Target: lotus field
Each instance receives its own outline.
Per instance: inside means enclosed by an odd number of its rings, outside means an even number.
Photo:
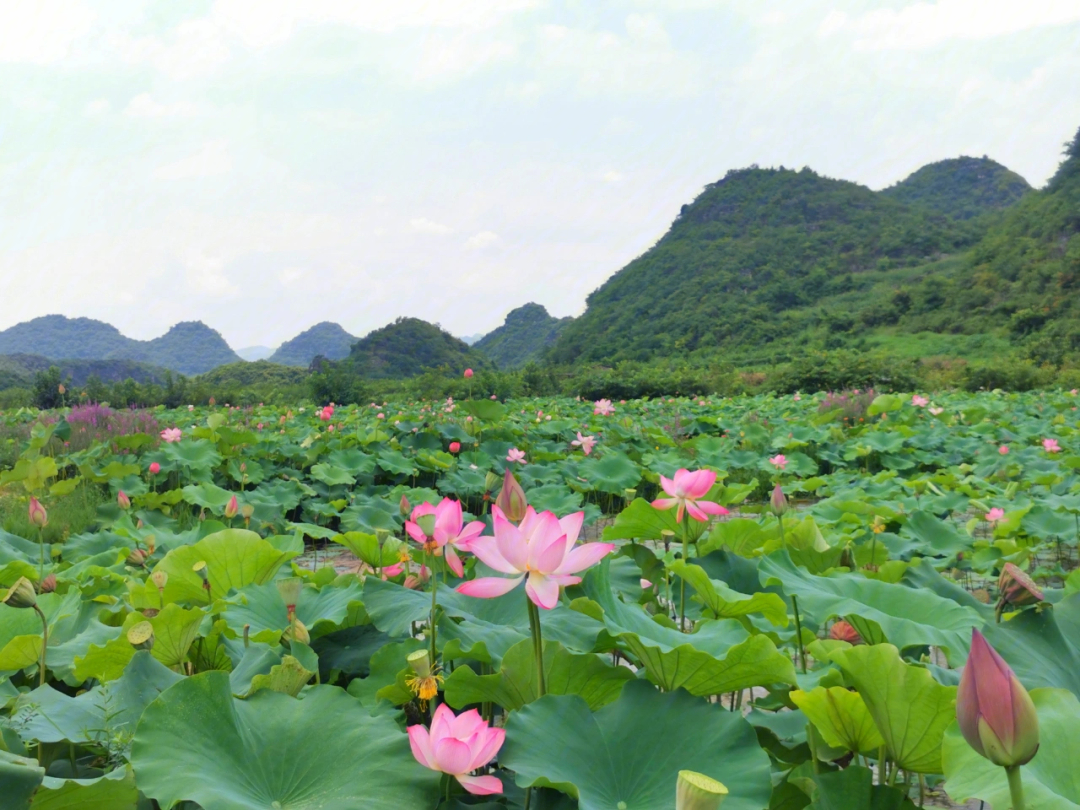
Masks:
[[[0,413],[0,808],[279,810],[643,810],[888,809],[918,806],[1050,809],[1080,808],[1080,574],[1075,574],[1080,517],[1080,437],[1076,393],[883,394],[853,391],[840,394],[590,402],[562,399],[391,402],[342,407],[188,407],[136,412],[93,406]]]

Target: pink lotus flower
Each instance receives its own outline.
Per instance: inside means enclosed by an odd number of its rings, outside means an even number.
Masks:
[[[506,460],[511,463],[515,463],[515,462],[523,464],[527,463],[525,459],[525,452],[516,448],[511,448],[508,453]]]
[[[1010,448],[1006,445],[1001,445],[998,450],[999,454],[1006,455],[1010,452]]]
[[[453,776],[467,792],[476,795],[494,795],[503,791],[502,781],[494,776],[468,776],[469,773],[489,763],[499,751],[505,739],[505,730],[490,727],[475,709],[456,715],[444,702],[435,710],[430,730],[419,724],[408,727],[408,735],[412,752],[417,761],[426,768]]]
[[[936,416],[942,414],[944,409],[940,407],[932,406],[928,410],[931,415]]]
[[[121,509],[126,510],[131,508],[131,503],[130,499],[123,490],[118,490],[117,501],[118,505]]]
[[[505,574],[517,575],[511,578],[483,577],[462,583],[456,590],[466,595],[481,598],[495,598],[510,592],[525,579],[528,598],[542,609],[553,609],[558,601],[560,587],[580,583],[581,577],[575,575],[590,567],[615,550],[616,546],[610,543],[587,543],[574,547],[584,519],[584,512],[577,512],[560,519],[549,511],[537,513],[530,505],[519,527],[510,522],[498,507],[492,507],[495,537],[479,537],[471,542],[469,550],[488,567]]]
[[[178,428],[168,428],[160,432],[161,439],[167,443],[172,443],[179,442],[182,438],[182,431]]]
[[[450,443],[449,448],[449,452],[453,454],[459,453],[461,449],[461,445],[460,442],[455,441]]]
[[[783,454],[779,454],[767,460],[779,471],[784,471],[788,463],[788,461]]]
[[[470,379],[474,376],[474,372],[471,368],[467,368],[464,372],[464,378],[469,379]]]
[[[611,401],[607,399],[599,399],[594,404],[594,415],[606,416],[614,414],[614,407]]]
[[[799,393],[795,393],[793,397],[793,401],[797,401],[795,402],[801,401],[801,396]]]
[[[239,506],[237,497],[233,495],[225,506],[224,515],[226,518],[231,519],[235,517],[239,512]]]
[[[480,521],[474,521],[464,526],[463,513],[460,502],[445,497],[436,507],[426,502],[413,509],[412,519],[405,523],[406,532],[430,553],[444,556],[450,568],[459,578],[464,575],[463,565],[456,550],[469,551],[471,544],[481,533],[486,526]],[[418,520],[426,515],[432,515],[430,534],[424,531],[426,527]]]
[[[927,398],[917,394],[912,396],[911,401],[912,405],[920,408],[925,407],[929,404],[929,400]]]
[[[159,462],[152,462],[148,468],[150,474],[155,475],[159,473],[161,469]]]
[[[672,480],[661,475],[661,484],[663,491],[672,497],[653,500],[652,506],[663,511],[677,506],[676,522],[681,524],[685,511],[693,518],[703,522],[709,521],[709,515],[727,515],[728,510],[716,503],[701,500],[709,491],[715,482],[716,473],[710,470],[700,470],[692,472],[685,469],[679,469]]]
[[[379,412],[376,416],[377,419],[385,419],[385,414],[381,412]]]
[[[1005,519],[1005,511],[1001,508],[992,508],[985,516],[986,521],[993,524]]]
[[[1042,440],[1042,444],[1045,451],[1051,453],[1056,453],[1062,451],[1056,439],[1047,438]]]
[[[593,436],[583,436],[579,430],[577,433],[577,439],[571,442],[571,446],[580,446],[585,455],[590,455],[592,450],[598,440]]]
[[[31,523],[40,529],[45,527],[48,523],[47,513],[43,505],[35,497],[31,496],[29,503],[28,516]]]

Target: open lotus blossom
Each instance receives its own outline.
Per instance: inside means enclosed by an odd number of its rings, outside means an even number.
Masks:
[[[1005,511],[1001,508],[996,507],[989,510],[989,511],[985,516],[986,521],[993,524],[1005,519]]]
[[[773,465],[778,471],[783,471],[789,462],[783,454],[779,454],[768,459],[769,463]]]
[[[1062,451],[1056,439],[1047,438],[1042,440],[1042,444],[1045,451],[1051,453],[1056,453]]]
[[[930,414],[935,416],[939,415],[943,413],[944,409],[940,407],[933,406],[927,409]]]
[[[160,435],[163,441],[167,443],[172,443],[179,442],[182,438],[182,431],[178,428],[168,428],[161,431]]]
[[[599,399],[594,404],[594,415],[606,416],[614,414],[614,407],[610,399]]]
[[[572,441],[571,446],[580,446],[585,455],[589,455],[593,449],[597,441],[597,439],[593,436],[583,436],[579,430],[577,433],[577,439]]]
[[[464,524],[462,507],[459,501],[448,498],[444,498],[436,507],[428,503],[422,503],[413,510],[411,520],[405,522],[406,532],[429,553],[444,556],[450,568],[459,577],[464,575],[463,564],[456,550],[469,551],[470,545],[481,533],[486,525],[480,521],[472,521],[468,525]],[[432,516],[433,520],[425,521],[421,520],[425,515]],[[430,531],[424,531],[429,527],[423,524],[430,524]]]
[[[482,577],[461,584],[456,590],[466,595],[481,598],[495,598],[510,592],[525,579],[528,598],[540,608],[553,609],[558,601],[560,587],[577,584],[582,580],[577,574],[587,569],[615,550],[616,546],[610,543],[586,543],[575,547],[584,519],[584,512],[577,512],[560,519],[550,511],[539,513],[529,506],[519,526],[515,526],[497,506],[493,506],[494,537],[477,537],[470,543],[469,550],[484,564],[501,573],[515,575],[510,578],[498,577]]]
[[[474,795],[492,795],[501,793],[503,789],[501,779],[490,775],[470,777],[469,773],[489,763],[499,751],[505,739],[505,729],[491,728],[474,708],[457,716],[444,702],[434,712],[430,730],[419,724],[408,727],[408,736],[413,755],[420,764],[429,769],[453,776],[465,790]]]
[[[918,394],[914,394],[911,399],[911,403],[915,406],[920,408],[925,407],[929,404],[929,400],[925,397]]]
[[[692,472],[685,469],[678,469],[673,480],[661,475],[661,485],[665,493],[671,497],[654,500],[652,506],[658,509],[665,510],[677,507],[676,523],[681,523],[685,512],[689,512],[692,518],[704,522],[709,521],[709,515],[726,515],[729,511],[717,503],[702,500],[715,483],[716,473],[710,470],[700,470]]]
[[[508,462],[513,463],[517,462],[523,464],[527,463],[525,459],[525,452],[517,448],[511,448],[508,452],[506,459]]]

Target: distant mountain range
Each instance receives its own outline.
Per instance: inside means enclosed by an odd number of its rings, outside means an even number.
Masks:
[[[261,360],[265,360],[272,356],[276,350],[272,347],[260,346],[254,346],[235,350],[237,355],[244,361],[253,362]]]
[[[467,367],[479,371],[494,365],[486,355],[446,332],[437,326],[416,318],[399,318],[393,323],[372,332],[354,344],[345,363],[358,374],[364,377],[398,379],[414,377],[426,370],[443,368],[455,374],[462,373]]]
[[[341,360],[349,355],[351,347],[358,339],[347,332],[338,324],[330,322],[321,322],[282,344],[268,359],[273,362],[285,365],[307,367],[315,357],[321,356],[331,360]]]
[[[518,368],[532,361],[540,360],[546,350],[573,319],[569,318],[556,319],[549,314],[544,306],[534,303],[528,303],[510,312],[506,317],[504,324],[481,338],[472,345],[496,361],[499,367],[506,369]]]

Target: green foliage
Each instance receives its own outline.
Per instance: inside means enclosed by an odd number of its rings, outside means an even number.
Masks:
[[[345,331],[340,325],[330,322],[321,322],[282,344],[269,358],[269,362],[307,368],[316,357],[321,356],[334,361],[341,360],[348,356],[351,348],[358,339]]]
[[[986,213],[1010,207],[1032,188],[1025,179],[988,157],[976,158],[964,156],[957,158],[938,161],[924,166],[900,182],[882,191],[883,195],[902,202],[927,208],[960,220],[972,219]]]
[[[553,343],[572,318],[557,319],[549,315],[545,307],[534,303],[528,303],[510,312],[506,317],[504,324],[481,338],[473,346],[495,360],[502,369],[520,368],[531,361],[539,360],[545,349]]]
[[[415,377],[428,369],[442,369],[459,375],[468,367],[478,370],[491,366],[491,362],[484,355],[435,325],[415,318],[398,318],[394,323],[370,333],[353,345],[349,356],[344,362],[356,373],[365,377],[399,379]]]

